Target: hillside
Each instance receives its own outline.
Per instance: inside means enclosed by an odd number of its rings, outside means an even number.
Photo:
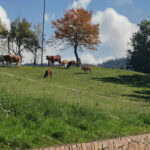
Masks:
[[[99,66],[101,66],[105,68],[111,68],[120,69],[121,67],[126,68],[127,59],[125,58],[121,58],[117,59],[112,59],[102,63],[103,64],[99,64]]]
[[[39,67],[23,66],[19,68],[15,67],[6,68],[8,67],[0,67],[0,118],[1,122],[0,127],[0,149],[19,149],[40,147],[81,142],[87,142],[96,140],[140,134],[146,133],[150,133],[150,76],[146,74],[123,70],[98,67],[92,67],[92,73],[86,74],[79,68],[74,67],[71,69],[65,69],[61,67],[51,68],[53,72],[53,78],[43,78],[44,72],[49,67]]]

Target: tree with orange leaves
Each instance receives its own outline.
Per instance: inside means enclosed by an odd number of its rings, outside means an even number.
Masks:
[[[66,44],[66,45],[73,46],[76,59],[78,67],[80,65],[81,61],[78,55],[78,49],[81,50],[83,50],[83,46],[84,47],[91,50],[96,50],[96,47],[100,44],[99,35],[99,24],[92,24],[92,11],[88,11],[83,9],[84,8],[79,8],[75,9],[71,9],[67,11],[65,11],[64,16],[60,19],[55,20],[57,21],[52,21],[52,26],[55,30],[55,34],[54,39],[59,40],[60,40]]]

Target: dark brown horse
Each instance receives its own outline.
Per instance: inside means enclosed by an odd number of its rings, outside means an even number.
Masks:
[[[88,74],[88,70],[91,74],[91,67],[89,66],[84,66],[83,65],[82,70],[84,70],[85,74],[87,72]]]
[[[60,67],[61,62],[61,56],[59,55],[55,55],[57,56],[46,56],[46,60],[48,60],[48,65],[49,67],[52,62],[53,65],[54,67],[54,63],[57,62],[58,62]]]
[[[44,78],[48,77],[52,78],[52,71],[50,70],[46,70],[44,76]]]
[[[13,64],[11,63],[16,63],[16,65],[20,66],[21,59],[20,56],[16,55],[5,55],[4,57],[7,64],[7,66],[11,66]]]
[[[68,62],[67,69],[70,68],[71,68],[72,65],[76,65],[76,61],[72,60]]]
[[[5,59],[4,55],[0,55],[0,64],[1,62],[3,67],[5,60]]]

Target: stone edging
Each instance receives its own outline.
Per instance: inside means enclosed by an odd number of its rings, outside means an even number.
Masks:
[[[120,138],[107,140],[101,141],[96,141],[88,143],[84,143],[68,145],[59,146],[55,146],[47,148],[42,148],[32,149],[35,150],[150,150],[150,134],[143,134],[145,135],[132,136]]]

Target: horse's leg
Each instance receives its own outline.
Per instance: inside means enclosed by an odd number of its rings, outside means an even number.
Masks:
[[[20,66],[20,62],[16,62],[16,64],[19,68]]]
[[[11,67],[11,61],[9,61],[9,67]]]
[[[4,60],[2,63],[2,68],[4,65]]]
[[[11,61],[8,61],[8,67],[10,67]]]
[[[10,66],[11,62],[12,61],[8,61],[8,67],[12,66],[11,65]]]
[[[6,65],[8,68],[8,61],[6,61]]]
[[[61,61],[60,59],[59,62],[59,66],[60,68]]]
[[[49,60],[48,62],[48,67],[49,65]]]
[[[48,64],[49,68],[51,63],[49,59]]]

